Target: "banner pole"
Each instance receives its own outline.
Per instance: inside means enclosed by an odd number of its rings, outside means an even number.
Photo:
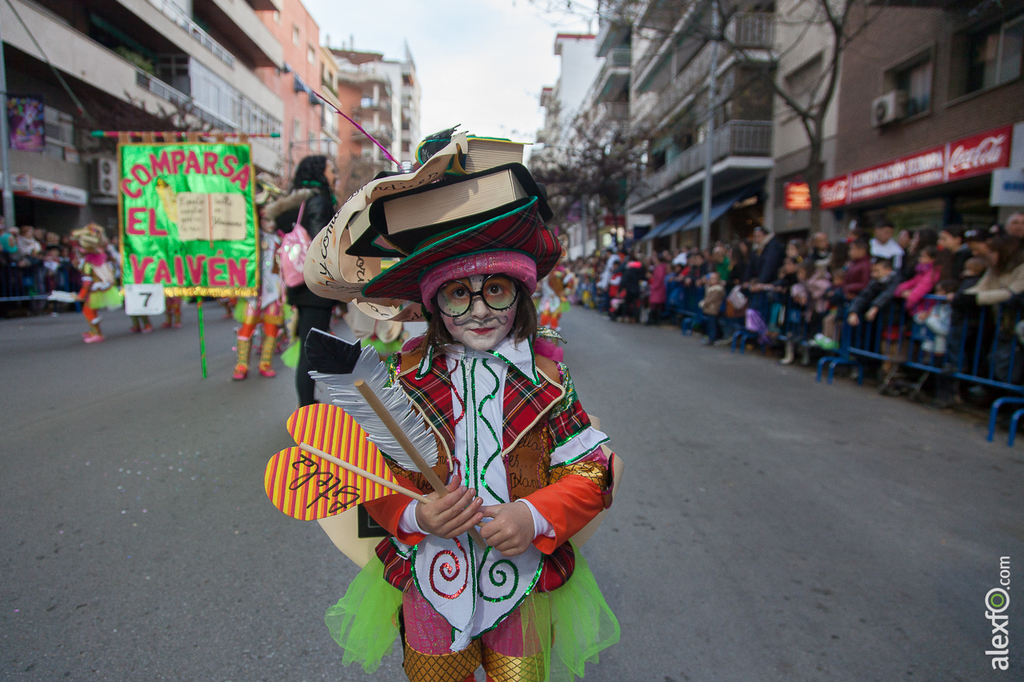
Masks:
[[[207,377],[207,368],[205,342],[203,315],[203,296],[197,296],[197,309],[200,347],[202,376],[205,380]]]

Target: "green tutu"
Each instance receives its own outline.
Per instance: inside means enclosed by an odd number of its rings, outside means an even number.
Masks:
[[[90,292],[87,299],[88,305],[92,310],[115,309],[120,308],[123,304],[123,298],[119,288],[113,286],[107,289]]]
[[[620,625],[606,602],[586,561],[577,548],[575,571],[567,583],[553,592],[531,594],[520,607],[524,633],[535,629],[543,645],[544,659],[547,663],[544,681],[571,682],[576,677],[584,678],[585,663],[597,663],[600,652],[618,642],[620,637]],[[367,673],[375,672],[398,638],[398,615],[402,602],[402,593],[383,579],[383,563],[375,556],[352,582],[343,598],[325,613],[325,622],[334,640],[344,649],[343,665],[359,662]]]

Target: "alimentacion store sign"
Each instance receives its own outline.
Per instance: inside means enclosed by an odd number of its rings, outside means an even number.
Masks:
[[[831,209],[989,173],[1009,165],[1012,127],[1008,125],[997,129],[933,147],[877,165],[854,171],[819,183],[821,209]]]

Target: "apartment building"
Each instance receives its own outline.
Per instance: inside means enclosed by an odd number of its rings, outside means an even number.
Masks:
[[[537,133],[537,142],[544,146],[531,152],[531,164],[551,164],[567,158],[572,147],[581,143],[574,126],[590,127],[594,125],[591,115],[596,105],[595,87],[605,61],[604,57],[597,54],[596,36],[592,34],[558,33],[554,39],[553,53],[560,58],[559,77],[555,85],[542,88],[539,105],[545,110],[544,128]],[[580,203],[569,210],[563,224],[557,227],[564,245],[571,258],[594,251],[601,237],[589,231],[590,213],[597,209]]]
[[[420,137],[420,88],[414,61],[407,47],[403,60],[385,60],[382,53],[359,51],[343,48],[329,48],[338,66],[338,97],[344,102],[352,102],[350,110],[342,109],[388,150],[391,155],[401,163],[411,165]],[[394,166],[374,143],[348,122],[343,122],[340,137],[350,139],[350,144],[339,158],[340,173],[344,181],[353,191],[384,169],[394,170]]]
[[[34,225],[63,234],[91,220],[116,230],[116,170],[113,141],[90,137],[90,130],[165,130],[185,123],[228,132],[279,133],[284,112],[282,100],[258,78],[256,69],[282,65],[282,47],[257,16],[257,11],[278,9],[279,0],[13,0],[0,6],[9,96],[44,110],[46,140],[37,150],[11,149],[11,163],[17,223]],[[281,147],[277,140],[266,138],[253,140],[253,162],[264,171],[280,167]],[[67,94],[50,67],[57,69],[75,97]]]
[[[1024,1],[982,2],[957,1],[924,3],[896,0],[869,22],[844,54],[834,176],[821,183],[822,207],[832,211],[844,226],[856,222],[868,227],[887,221],[898,229],[938,228],[951,224],[985,228],[1004,219],[1024,202],[1024,62]],[[1017,188],[1015,198],[1002,190]]]
[[[708,39],[715,31],[709,3],[699,0],[671,4],[648,2],[633,24],[630,108],[631,125],[648,133],[647,175],[632,191],[629,198],[629,212],[654,214],[656,223],[644,239],[658,250],[699,244],[702,221],[702,196],[709,144],[712,152],[711,182],[712,194],[710,240],[746,237],[764,221],[765,182],[772,167],[772,88],[761,75],[760,62],[774,62],[774,15],[770,5],[753,5],[732,15],[723,29],[734,49]],[[709,113],[714,110],[713,127]]]
[[[801,0],[775,0],[776,14],[785,20],[776,22],[775,36],[776,70],[776,87],[790,95],[806,110],[825,108],[824,126],[821,132],[822,150],[820,156],[823,178],[834,176],[838,126],[839,99],[842,93],[842,78],[838,79],[830,101],[825,103],[834,34],[826,20],[820,3],[808,3]],[[811,161],[811,146],[803,120],[777,95],[774,101],[773,130],[772,139],[774,164],[766,184],[764,217],[766,227],[786,237],[808,237],[811,229],[810,208],[806,171]],[[833,239],[844,237],[831,210],[820,212],[820,227]]]
[[[315,94],[322,81],[322,63],[319,36],[319,27],[300,0],[277,0],[281,6],[259,13],[261,21],[281,47],[281,65],[258,69],[260,79],[282,99],[284,109],[281,141],[283,152],[283,165],[278,171],[285,182],[290,180],[296,166],[305,157],[314,154],[325,154],[334,158],[337,151],[335,141],[328,135],[322,135],[322,120],[329,115],[322,111],[326,108]]]

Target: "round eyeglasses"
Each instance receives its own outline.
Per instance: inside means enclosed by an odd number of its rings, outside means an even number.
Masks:
[[[473,298],[479,296],[488,308],[497,312],[506,310],[516,303],[518,291],[513,279],[505,275],[491,275],[485,279],[479,291],[473,291],[468,281],[464,280],[454,280],[446,283],[438,290],[436,300],[439,313],[449,317],[458,317],[467,313],[472,306]]]

